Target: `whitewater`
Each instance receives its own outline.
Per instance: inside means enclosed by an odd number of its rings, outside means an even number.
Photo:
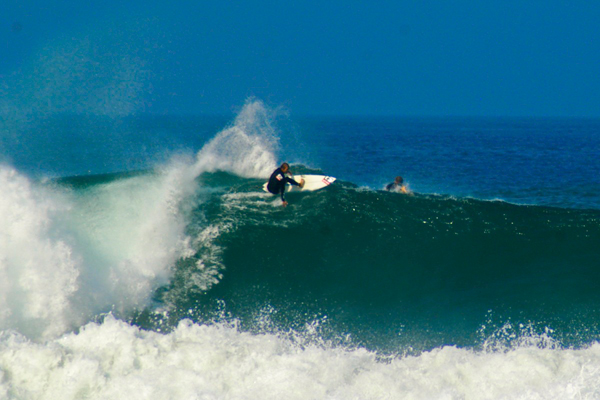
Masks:
[[[174,152],[143,169],[108,171],[102,174],[46,177],[27,172],[7,161],[0,170],[0,399],[600,399],[600,350],[598,322],[598,244],[600,215],[593,198],[583,205],[576,195],[556,206],[564,194],[549,189],[551,195],[539,201],[539,190],[523,200],[516,195],[519,184],[544,181],[544,176],[521,176],[498,193],[481,184],[470,192],[454,193],[421,178],[433,170],[405,168],[414,196],[405,196],[380,190],[397,173],[388,167],[381,176],[361,171],[362,158],[342,157],[368,145],[373,136],[359,138],[357,125],[377,129],[371,122],[342,121],[346,136],[336,133],[330,120],[297,128],[291,136],[277,123],[280,113],[252,99],[227,126],[209,136],[198,150]],[[285,210],[277,199],[259,188],[281,161],[290,161],[294,171],[337,175],[340,181],[321,192],[289,196],[290,206]],[[332,135],[339,150],[324,157],[314,154]],[[311,143],[300,133],[316,129],[323,133]],[[315,249],[309,253],[286,250],[291,245]],[[481,170],[460,171],[477,178]]]
[[[415,356],[395,357],[380,361],[373,352],[314,345],[300,347],[275,335],[242,333],[229,325],[196,325],[183,320],[170,335],[144,331],[110,317],[100,324],[92,323],[84,326],[78,334],[72,333],[42,344],[36,344],[17,334],[4,333],[2,339],[3,398],[83,398],[106,399],[122,398],[145,399],[301,399],[312,398],[339,399],[526,398],[597,398],[599,387],[600,346],[596,344],[585,350],[542,349],[530,344],[504,351],[476,352],[449,346]]]

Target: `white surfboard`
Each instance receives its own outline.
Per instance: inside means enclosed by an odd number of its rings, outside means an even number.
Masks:
[[[286,192],[295,191],[313,191],[321,189],[328,186],[336,180],[336,178],[328,176],[320,175],[296,175],[291,177],[297,182],[300,183],[301,179],[305,180],[303,189],[298,186],[293,185],[289,184],[286,185]],[[263,190],[268,193],[267,186],[268,182],[263,185]]]

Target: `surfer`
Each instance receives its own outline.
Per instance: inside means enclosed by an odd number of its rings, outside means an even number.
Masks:
[[[297,182],[293,179],[285,175],[291,174],[289,168],[289,164],[284,162],[283,164],[273,172],[269,180],[267,185],[267,189],[270,193],[275,194],[280,194],[284,208],[288,204],[284,196],[286,183],[298,186],[302,188],[304,185],[304,178],[299,182]]]
[[[410,193],[408,189],[403,183],[403,179],[400,175],[395,178],[395,181],[391,183],[386,186],[385,190],[390,191],[398,192],[408,194]]]

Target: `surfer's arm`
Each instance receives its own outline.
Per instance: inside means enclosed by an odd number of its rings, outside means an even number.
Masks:
[[[286,181],[291,184],[293,185],[300,186],[300,183],[299,183],[293,179],[288,177],[286,177]]]
[[[293,185],[300,186],[298,187],[303,188],[304,184],[304,180],[302,177],[300,182],[298,182],[291,178],[287,177],[286,176],[286,181],[291,184]]]

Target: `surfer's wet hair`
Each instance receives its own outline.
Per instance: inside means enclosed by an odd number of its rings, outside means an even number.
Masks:
[[[282,170],[286,170],[289,169],[289,164],[285,162],[283,163],[282,163],[280,167]]]

